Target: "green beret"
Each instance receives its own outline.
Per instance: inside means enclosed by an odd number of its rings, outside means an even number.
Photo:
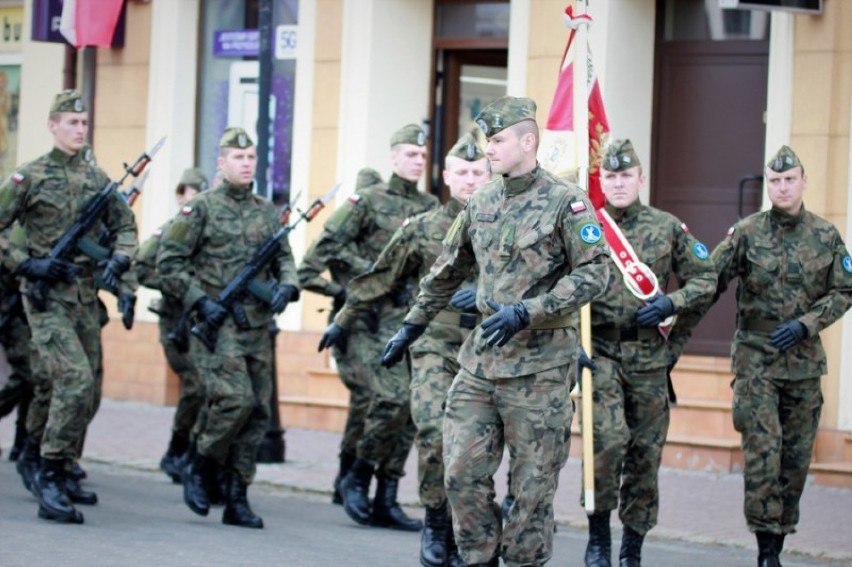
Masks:
[[[243,128],[237,127],[227,127],[220,138],[219,147],[227,147],[245,149],[254,145],[254,143]]]
[[[489,103],[475,118],[476,125],[482,130],[486,137],[490,137],[508,127],[525,120],[536,120],[536,104],[531,98],[506,96]]]
[[[408,124],[397,131],[393,134],[390,140],[390,146],[391,148],[399,144],[410,144],[420,146],[425,146],[426,142],[426,134],[421,127],[415,124]]]
[[[188,168],[183,172],[178,185],[179,188],[185,186],[192,186],[196,188],[200,191],[204,191],[210,186],[206,175],[201,169],[195,168]]]
[[[460,138],[447,154],[447,157],[453,156],[468,161],[476,161],[484,158],[485,154],[477,142],[476,138],[472,134],[468,133]]]
[[[788,145],[783,145],[769,161],[767,162],[766,167],[775,172],[780,173],[796,167],[803,167],[801,162],[793,150]]]
[[[55,96],[53,103],[50,109],[50,113],[59,112],[68,112],[81,113],[87,110],[81,94],[76,89],[66,89]]]
[[[607,146],[602,156],[601,168],[608,171],[618,172],[641,165],[639,158],[634,149],[629,139],[622,140],[614,140]]]
[[[364,167],[358,171],[355,187],[356,191],[366,187],[382,183],[382,178],[378,171],[372,168]]]

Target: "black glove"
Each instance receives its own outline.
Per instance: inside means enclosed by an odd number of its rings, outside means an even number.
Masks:
[[[382,366],[389,368],[402,360],[407,352],[408,347],[422,335],[427,327],[408,323],[404,323],[402,328],[389,340],[385,347],[382,358]]]
[[[581,371],[586,368],[593,372],[597,370],[597,365],[593,361],[588,355],[582,345],[580,347],[579,345],[578,362]]]
[[[133,325],[135,312],[135,304],[137,299],[135,295],[131,293],[121,293],[118,298],[118,309],[122,314],[122,323],[127,330],[131,329]]]
[[[270,303],[270,307],[274,314],[278,314],[284,311],[288,303],[298,300],[299,296],[299,290],[294,286],[287,284],[282,284],[273,286],[272,297]]]
[[[675,309],[672,300],[664,295],[660,295],[649,301],[647,305],[639,309],[637,313],[637,321],[640,326],[645,327],[653,327],[658,325],[663,321],[674,313]]]
[[[779,325],[773,332],[770,337],[772,344],[782,352],[787,350],[808,337],[808,330],[802,323],[796,320],[791,320]]]
[[[215,327],[220,327],[224,321],[228,313],[227,310],[215,301],[207,297],[203,297],[197,301],[194,306],[197,312],[204,321]]]
[[[496,312],[482,322],[481,327],[483,331],[483,336],[489,346],[503,346],[518,332],[529,325],[529,316],[525,306],[521,303],[507,305],[497,303],[492,300],[488,300],[487,305]]]
[[[387,295],[395,307],[399,308],[408,306],[412,298],[412,287],[407,284],[396,285]]]
[[[333,302],[332,309],[335,313],[339,311],[344,307],[346,299],[346,292],[345,288],[341,288],[341,289],[333,298]]]
[[[469,313],[473,313],[477,312],[476,298],[477,294],[476,289],[472,288],[463,288],[456,291],[453,295],[450,303],[453,307]]]
[[[75,264],[58,259],[44,258],[40,259],[30,258],[23,262],[19,269],[20,274],[31,280],[39,279],[53,282],[64,281],[71,284],[76,278],[79,272],[79,268]]]
[[[113,290],[117,290],[122,275],[130,268],[131,260],[129,256],[119,253],[114,253],[105,264],[101,277],[107,289]]]
[[[343,341],[349,336],[345,329],[333,321],[327,328],[322,336],[318,346],[318,352],[334,346],[340,346]]]

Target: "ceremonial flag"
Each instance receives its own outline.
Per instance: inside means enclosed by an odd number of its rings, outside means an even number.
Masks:
[[[539,160],[544,168],[561,177],[571,177],[579,165],[576,157],[579,150],[576,143],[575,127],[583,127],[582,116],[579,124],[576,123],[574,113],[574,73],[576,44],[574,40],[578,24],[589,23],[590,17],[586,14],[574,16],[572,6],[568,6],[563,17],[570,30],[567,44],[562,59],[558,81],[545,128],[539,153]],[[589,155],[588,178],[588,192],[590,200],[596,209],[604,206],[605,200],[600,185],[600,167],[601,155],[609,134],[609,127],[599,84],[592,62],[591,52],[587,51],[587,60],[588,68],[586,89],[577,89],[588,92],[588,151]]]
[[[125,0],[64,0],[60,21],[60,31],[69,43],[78,48],[88,46],[110,47],[117,22]]]

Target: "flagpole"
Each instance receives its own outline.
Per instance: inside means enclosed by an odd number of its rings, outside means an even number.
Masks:
[[[575,142],[578,169],[577,182],[584,191],[588,192],[589,156],[588,100],[589,96],[588,81],[588,31],[589,21],[579,17],[574,38],[573,93],[573,111]],[[583,472],[584,507],[588,515],[595,513],[594,440],[593,436],[594,430],[592,395],[592,376],[590,368],[583,368],[581,376],[582,429],[583,451]],[[581,343],[588,356],[592,357],[590,304],[581,307]],[[575,0],[574,17],[586,15],[588,9],[587,0]]]

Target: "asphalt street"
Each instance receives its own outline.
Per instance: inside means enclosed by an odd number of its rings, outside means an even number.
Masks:
[[[357,526],[346,517],[341,508],[328,503],[327,496],[289,490],[265,484],[252,486],[249,494],[254,510],[264,518],[266,529],[252,530],[222,525],[220,508],[213,508],[208,518],[195,515],[183,504],[180,487],[169,482],[162,474],[114,465],[85,462],[90,477],[83,485],[99,493],[100,503],[92,507],[80,507],[86,517],[84,525],[62,525],[37,518],[37,502],[24,489],[12,464],[4,456],[0,466],[0,567],[65,566],[188,567],[271,565],[291,567],[350,566],[398,567],[418,565],[419,535]],[[753,550],[717,544],[708,545],[648,538],[642,564],[652,567],[754,566],[756,562]],[[586,539],[585,531],[560,525],[555,538],[554,556],[549,566],[581,566]],[[841,564],[784,554],[784,567],[815,567]],[[409,509],[411,514],[422,516],[422,509]],[[614,546],[617,550],[619,533],[616,529]]]

